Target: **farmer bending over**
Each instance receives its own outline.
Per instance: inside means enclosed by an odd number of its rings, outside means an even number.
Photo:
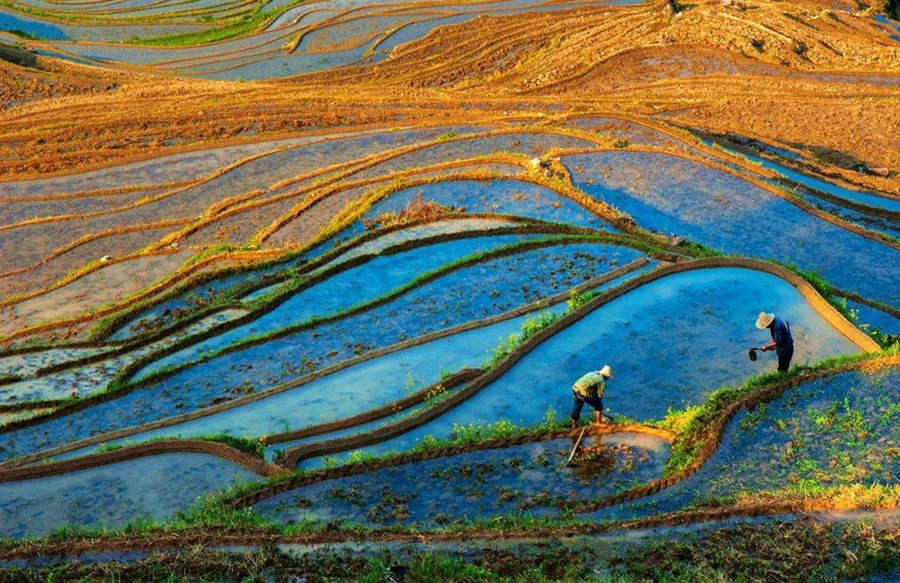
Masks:
[[[789,368],[794,350],[793,338],[791,334],[789,325],[784,321],[771,313],[761,312],[758,316],[756,323],[756,327],[761,330],[769,328],[772,340],[760,349],[767,351],[775,350],[778,358],[778,372],[786,372]]]
[[[602,424],[603,398],[606,384],[611,376],[611,370],[609,365],[605,365],[601,370],[587,373],[576,381],[572,388],[574,407],[571,415],[572,423],[571,428],[575,429],[583,407],[585,403],[589,404],[594,410],[596,424]]]

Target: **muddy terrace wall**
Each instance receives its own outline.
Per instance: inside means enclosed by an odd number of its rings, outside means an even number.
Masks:
[[[83,479],[87,472],[131,462],[161,463],[170,451],[211,453],[263,475],[325,465],[338,453],[349,463],[337,469],[286,475],[235,503],[239,507],[297,488],[288,506],[263,504],[268,516],[288,520],[332,512],[373,524],[423,522],[431,526],[524,507],[553,516],[565,508],[587,513],[673,488],[710,460],[730,418],[742,408],[813,378],[801,375],[721,410],[700,433],[687,435],[623,421],[612,432],[658,432],[680,449],[688,438],[699,448],[688,466],[672,473],[667,445],[652,454],[627,444],[615,450],[608,488],[569,475],[575,494],[536,491],[532,483],[516,494],[517,469],[485,489],[467,482],[469,466],[485,468],[476,480],[490,481],[486,464],[515,470],[481,458],[506,456],[511,444],[564,450],[556,426],[528,434],[550,407],[564,418],[571,370],[590,369],[599,357],[611,359],[626,382],[609,399],[618,414],[658,421],[668,409],[703,403],[721,384],[739,382],[756,370],[744,361],[745,344],[758,343],[751,326],[761,296],[780,307],[796,327],[799,365],[878,346],[844,317],[795,272],[764,261],[728,257],[695,260],[723,250],[769,256],[752,231],[736,229],[741,219],[774,206],[777,215],[814,222],[816,236],[854,242],[842,247],[846,264],[826,273],[827,281],[891,316],[892,242],[824,211],[813,213],[753,180],[738,180],[747,164],[680,139],[678,159],[650,149],[670,146],[671,134],[639,133],[632,137],[658,142],[650,146],[614,145],[609,136],[509,128],[465,139],[436,137],[436,130],[325,141],[306,159],[290,148],[255,157],[194,185],[212,212],[159,242],[204,242],[219,220],[239,239],[249,235],[275,250],[228,250],[234,262],[221,274],[190,266],[143,297],[131,298],[85,342],[71,343],[69,352],[43,357],[32,348],[7,354],[24,357],[13,373],[30,377],[0,385],[10,395],[27,387],[38,417],[14,420],[0,429],[9,479]],[[451,484],[441,496],[450,511],[437,513],[434,503],[395,489],[359,499],[355,491],[389,478],[401,486],[430,458],[466,454],[456,486],[491,498],[473,515]],[[612,192],[614,172],[645,172],[646,159],[689,179],[672,192],[656,193],[654,179],[632,181],[670,213],[624,205],[633,185]],[[523,426],[524,435],[471,445],[416,450],[426,436],[452,440],[456,426],[499,419]],[[707,178],[733,197],[723,202],[731,229],[705,230],[700,211],[709,209],[709,192],[690,176]],[[368,225],[411,208],[420,198],[449,209],[444,216],[372,230]],[[202,441],[218,431],[248,443],[259,439],[266,463]],[[493,355],[493,348],[543,310],[554,314],[536,334]],[[586,173],[570,162],[582,157],[629,161]],[[802,257],[805,267],[826,265],[827,257],[793,245],[785,258]],[[524,464],[545,477],[557,470],[545,454],[537,454]],[[327,178],[318,164],[335,152],[344,156],[329,168],[343,178]],[[311,512],[301,486],[330,500]],[[152,508],[158,518],[188,506],[193,491],[174,506]],[[877,260],[864,279],[850,275],[873,253]],[[262,231],[240,221],[258,211],[266,218]],[[79,386],[81,400],[61,401],[72,382]],[[310,237],[304,247],[279,248],[299,234]],[[384,148],[406,138],[425,142],[388,151]],[[65,227],[62,219],[33,224],[41,229]],[[436,461],[426,474],[444,486]],[[699,343],[693,334],[707,335],[719,349]],[[394,456],[371,462],[354,461],[394,451]],[[696,330],[678,330],[687,313]],[[99,379],[113,390],[92,395]],[[162,438],[167,441],[134,446],[126,442]],[[122,448],[95,454],[96,444]],[[481,155],[456,168],[460,156]],[[52,457],[63,462],[28,465]],[[730,495],[723,485],[711,494]]]

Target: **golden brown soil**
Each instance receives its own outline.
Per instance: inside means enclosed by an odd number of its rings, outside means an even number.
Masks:
[[[900,194],[900,45],[874,24],[873,13],[849,4],[811,0],[789,2],[719,0],[699,3],[674,14],[668,2],[619,7],[587,7],[558,12],[485,17],[435,29],[425,38],[397,47],[389,58],[375,65],[350,66],[277,81],[245,83],[174,77],[152,68],[100,69],[34,56],[24,66],[0,60],[1,100],[9,105],[0,115],[0,182],[73,173],[192,150],[306,135],[329,135],[375,128],[484,124],[484,130],[514,131],[509,124],[525,121],[532,131],[568,132],[606,149],[615,146],[608,136],[562,129],[564,119],[579,114],[598,114],[625,122],[633,120],[676,138],[668,145],[633,146],[686,152],[684,127],[749,136],[783,147],[828,149],[889,173],[881,176],[833,166],[826,160],[807,157],[810,166],[838,181],[887,193]],[[99,216],[112,218],[101,242],[98,233],[45,243],[42,256],[26,262],[6,256],[0,306],[11,308],[106,267],[95,262],[106,253],[115,257],[159,253],[179,244],[196,252],[216,243],[263,245],[271,251],[248,251],[247,260],[270,256],[328,234],[333,218],[360,193],[414,183],[412,173],[396,173],[354,182],[354,172],[371,166],[368,158],[317,169],[282,183],[257,185],[217,201],[199,215],[180,218],[166,217],[167,197],[176,197],[183,187],[175,183],[145,205],[157,204],[158,212],[140,223],[149,228],[164,220],[167,233],[146,248],[110,245],[141,225],[113,221],[116,210],[102,211]],[[123,307],[115,302],[91,315],[87,303],[81,316],[34,328],[34,332],[78,325]],[[15,233],[58,232],[40,222],[73,220],[63,215],[16,227]],[[490,159],[468,161],[529,167],[528,157],[496,154]],[[530,178],[577,200],[580,195],[550,175]],[[181,272],[215,268],[236,258],[225,252]],[[621,217],[602,205],[591,210],[613,221]],[[47,316],[38,309],[23,326],[32,326]],[[135,289],[114,296],[120,302]],[[61,198],[85,193],[53,193]],[[219,175],[244,162],[219,169]],[[216,172],[196,181],[214,179]]]
[[[178,151],[345,126],[469,122],[513,115],[531,117],[562,111],[614,111],[654,116],[668,121],[720,131],[742,131],[773,141],[826,146],[854,155],[874,167],[900,168],[900,88],[865,77],[900,75],[900,46],[874,25],[870,12],[829,2],[726,2],[702,2],[673,16],[667,3],[630,7],[586,8],[560,13],[485,17],[437,30],[422,40],[398,47],[387,61],[374,66],[348,67],[271,83],[234,83],[151,77],[141,74],[114,73],[121,85],[117,90],[46,99],[13,107],[0,118],[0,175],[3,179],[70,172]],[[897,178],[852,177],[873,187],[898,193]],[[241,134],[255,123],[255,133],[249,138]]]
[[[9,49],[0,43],[0,104],[0,113],[25,103],[71,95],[80,95],[114,91],[118,86],[118,75],[104,71],[66,63],[55,59],[40,57],[25,51]]]

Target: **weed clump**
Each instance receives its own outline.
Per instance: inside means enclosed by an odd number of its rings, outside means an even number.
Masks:
[[[405,208],[397,212],[387,212],[376,218],[364,220],[364,225],[367,230],[387,228],[403,224],[421,221],[430,221],[455,212],[453,208],[443,205],[435,201],[424,201],[422,194],[418,193],[413,200],[409,202]]]
[[[496,347],[492,350],[492,358],[483,368],[488,369],[494,366],[509,355],[519,346],[527,340],[532,337],[558,320],[559,318],[555,313],[547,311],[527,319],[522,323],[521,332],[512,334],[505,339]]]

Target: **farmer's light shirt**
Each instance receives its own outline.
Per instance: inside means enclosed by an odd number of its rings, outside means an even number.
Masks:
[[[577,380],[573,386],[573,392],[583,397],[591,396],[595,394],[599,398],[603,397],[607,380],[604,376],[596,372],[589,372]]]

